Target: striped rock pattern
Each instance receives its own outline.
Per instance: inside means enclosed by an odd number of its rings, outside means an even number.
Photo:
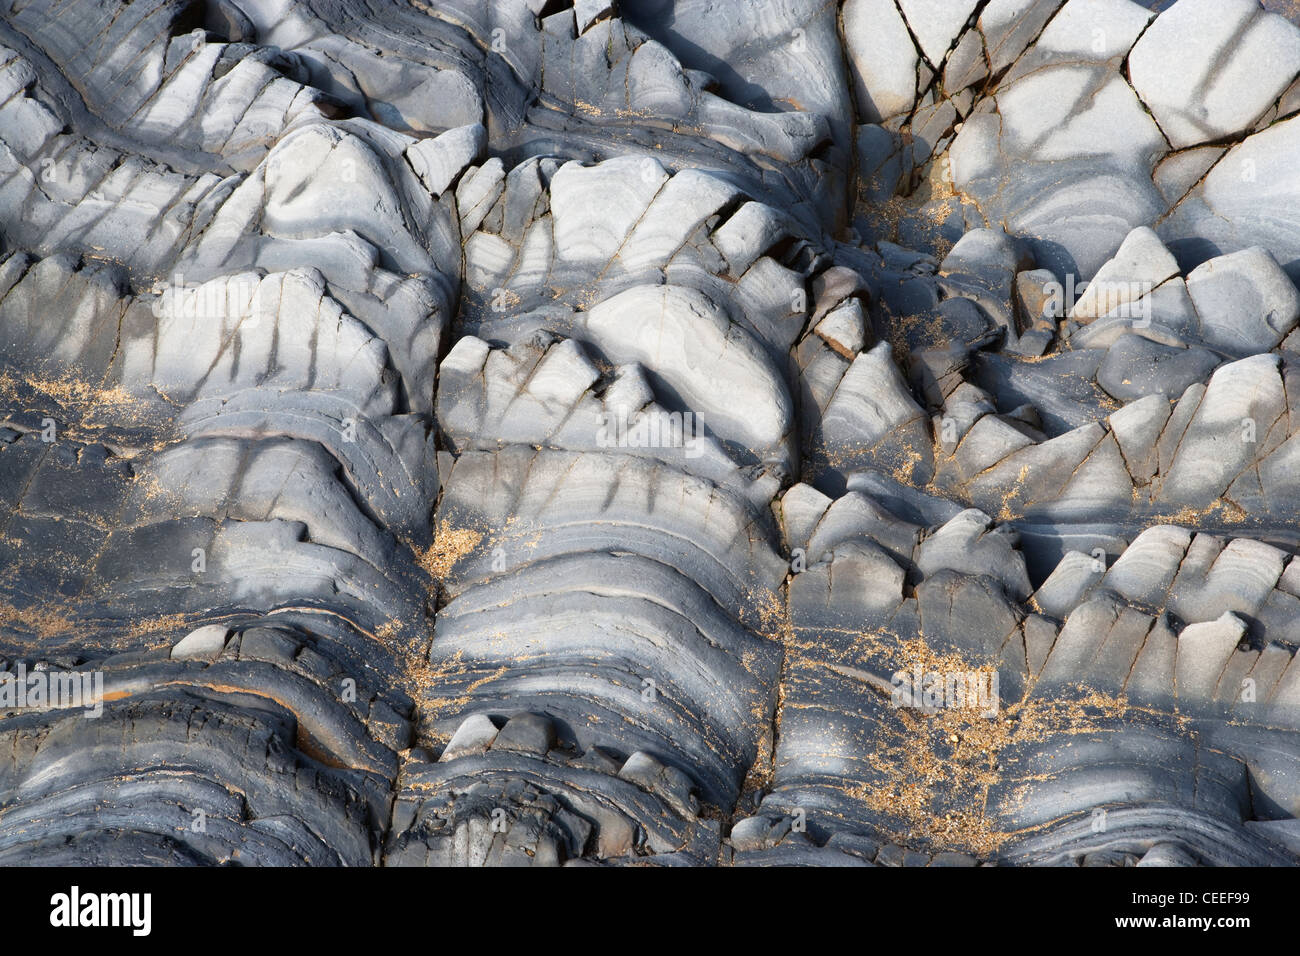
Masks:
[[[323,865],[1293,865],[1300,857],[1300,219],[1300,27],[1258,0],[841,0],[402,0],[0,0],[0,740],[0,863]]]

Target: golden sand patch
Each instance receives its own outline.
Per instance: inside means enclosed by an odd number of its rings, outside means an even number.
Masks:
[[[101,387],[70,376],[62,379],[25,376],[19,380],[7,371],[0,373],[0,394],[12,399],[17,395],[20,383],[66,408],[76,408],[89,412],[129,408],[138,404],[138,400],[119,386]]]
[[[1116,718],[1133,717],[1140,708],[1132,708],[1126,699],[1079,686],[1071,696],[1003,702],[990,717],[978,708],[947,707],[929,711],[906,708],[885,710],[866,759],[878,776],[873,782],[840,781],[843,793],[888,820],[898,821],[889,839],[901,846],[966,852],[986,860],[1017,834],[1002,831],[987,804],[993,787],[1005,782],[1003,760],[1014,749],[1048,742],[1061,737],[1109,731]],[[994,674],[996,664],[973,662],[960,654],[935,652],[922,638],[899,639],[890,635],[864,632],[853,641],[859,655],[874,657],[878,664],[886,653],[890,672],[907,671],[918,665],[926,673]],[[843,671],[825,660],[824,652],[813,657],[794,656],[788,664],[794,669]],[[872,682],[872,692],[888,698],[890,690],[881,682]],[[1029,792],[1023,788],[1010,797],[1013,806]]]
[[[14,626],[31,631],[43,639],[70,632],[75,626],[73,621],[55,609],[48,607],[35,607],[21,610],[6,602],[1,602],[0,607],[0,625]]]
[[[417,564],[437,581],[444,579],[455,565],[476,547],[484,537],[482,532],[468,528],[456,528],[444,519],[437,527],[432,545],[416,554]]]

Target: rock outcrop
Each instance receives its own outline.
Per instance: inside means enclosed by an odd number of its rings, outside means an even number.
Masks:
[[[1300,25],[1258,0],[843,0],[455,0],[369,5],[350,0],[0,0],[0,741],[0,863],[256,865],[1295,865],[1300,855],[1300,199]]]

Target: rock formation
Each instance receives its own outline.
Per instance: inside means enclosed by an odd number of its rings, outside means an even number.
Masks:
[[[1292,865],[1300,861],[1300,20],[1287,3],[1242,0],[435,0],[0,0],[0,739],[0,864],[489,865]]]

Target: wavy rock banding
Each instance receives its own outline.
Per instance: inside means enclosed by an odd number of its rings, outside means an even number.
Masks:
[[[36,0],[0,4],[0,730],[0,862],[8,864],[483,865],[1294,865],[1300,857],[1300,553],[1297,412],[1300,395],[1300,29],[1277,3],[1212,0],[843,0],[453,0],[375,6],[343,0]]]

